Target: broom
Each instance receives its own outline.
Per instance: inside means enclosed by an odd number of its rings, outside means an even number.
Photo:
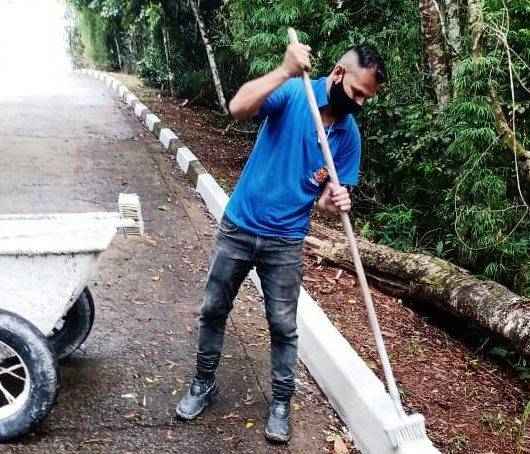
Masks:
[[[341,212],[341,218],[353,258],[356,271],[361,287],[364,302],[367,309],[369,323],[375,339],[378,353],[382,364],[386,381],[387,389],[391,397],[399,417],[399,423],[392,427],[386,427],[385,431],[393,448],[398,449],[403,443],[424,439],[426,434],[424,417],[419,414],[407,415],[403,408],[399,393],[386,350],[373,303],[349,216],[346,212]],[[303,77],[305,89],[313,119],[318,132],[319,141],[327,166],[331,182],[339,184],[338,177],[329,145],[308,73],[304,70]],[[299,43],[296,31],[289,27],[288,32],[290,43]]]

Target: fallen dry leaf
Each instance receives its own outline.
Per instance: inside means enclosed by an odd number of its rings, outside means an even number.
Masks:
[[[334,439],[334,453],[337,454],[348,454],[349,451],[346,445],[342,439],[339,435],[336,435]]]
[[[137,398],[137,394],[135,393],[127,393],[129,394],[125,394],[121,395],[122,398],[127,399],[135,399]]]
[[[149,235],[144,235],[143,239],[145,243],[146,243],[152,246],[157,246],[158,242],[153,239],[148,236]]]

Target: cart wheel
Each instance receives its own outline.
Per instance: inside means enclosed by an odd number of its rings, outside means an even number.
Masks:
[[[92,296],[88,288],[85,288],[75,303],[58,325],[48,339],[51,349],[59,360],[64,360],[77,350],[87,338],[93,326],[95,315],[95,308]]]
[[[55,358],[48,346],[47,339],[29,322],[14,314],[4,311],[0,311],[0,442],[5,442],[18,437],[30,431],[47,416],[55,401],[58,385],[58,375]]]

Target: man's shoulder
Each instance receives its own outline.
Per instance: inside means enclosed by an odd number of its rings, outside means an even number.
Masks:
[[[360,137],[360,130],[356,119],[355,118],[353,114],[349,114],[345,119],[343,125],[346,132],[354,137]]]
[[[290,94],[295,95],[299,93],[302,93],[304,89],[303,82],[302,78],[298,77],[293,77],[295,78],[291,78],[284,83],[281,88]]]

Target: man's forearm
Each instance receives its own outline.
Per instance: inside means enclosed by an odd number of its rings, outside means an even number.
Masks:
[[[263,103],[271,93],[289,79],[289,73],[282,66],[261,77],[245,83],[239,90],[229,104],[229,109],[233,117],[239,120],[245,120],[251,118],[257,114]]]

